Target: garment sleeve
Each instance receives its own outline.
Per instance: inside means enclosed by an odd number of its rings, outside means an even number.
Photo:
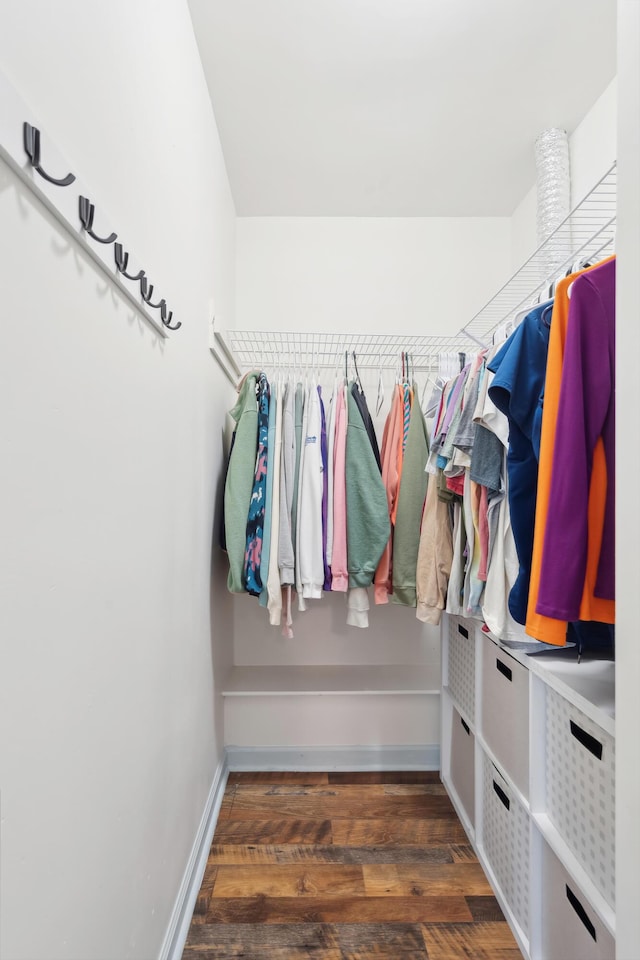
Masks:
[[[308,415],[306,432],[303,437],[305,448],[302,462],[298,514],[301,531],[299,539],[299,555],[300,577],[303,599],[319,599],[322,595],[324,576],[322,533],[322,513],[323,469],[321,453],[321,421],[320,402],[316,386],[312,383],[307,396]]]
[[[393,511],[398,489],[398,450],[402,440],[402,421],[403,411],[402,406],[403,400],[398,388],[396,388],[391,409],[385,424],[382,449],[382,480],[386,490],[388,511],[390,518]],[[392,538],[390,534],[375,572],[374,579],[374,595],[376,604],[387,604],[391,590],[391,568]]]
[[[290,385],[286,391],[284,402],[282,432],[280,491],[279,540],[278,563],[282,585],[294,584],[294,576],[295,560],[292,533],[292,509],[294,478],[295,446],[293,415],[293,391]]]
[[[348,417],[346,449],[347,552],[350,588],[370,586],[379,561],[390,534],[390,527],[386,492],[364,424],[353,397],[348,394]]]
[[[333,537],[334,521],[333,517],[334,485],[334,468],[335,434],[337,395],[337,385],[334,389],[330,403],[327,442],[327,455],[328,459],[327,468],[327,527],[326,560],[327,565],[331,568],[333,549]]]
[[[281,503],[280,490],[283,479],[281,468],[282,427],[283,415],[282,402],[283,396],[279,383],[275,386],[276,419],[271,460],[272,482],[272,499],[271,534],[269,564],[266,586],[267,594],[267,606],[269,613],[270,624],[276,626],[280,625],[282,609],[282,598],[280,572],[278,561],[280,546],[280,515]]]
[[[588,506],[594,450],[604,424],[613,385],[607,317],[599,293],[585,274],[574,282],[571,294],[552,467],[549,506],[545,529],[540,582],[536,611],[541,615],[569,621],[578,620],[586,572],[588,545]]]
[[[416,576],[416,587],[417,601],[416,618],[422,622],[439,625],[442,612],[446,607],[448,584],[451,571],[453,552],[452,534],[449,522],[448,504],[439,500],[437,493],[437,484],[434,478],[429,480],[422,517]]]
[[[336,421],[334,448],[334,490],[333,510],[334,522],[332,560],[332,591],[346,592],[348,588],[346,499],[346,485],[345,464],[347,416],[345,394],[344,387],[340,387],[337,398]]]

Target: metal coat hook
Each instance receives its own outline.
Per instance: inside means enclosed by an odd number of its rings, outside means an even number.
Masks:
[[[70,173],[62,178],[56,178],[47,173],[41,166],[41,156],[40,133],[39,129],[25,121],[23,125],[23,136],[24,148],[30,160],[31,166],[45,179],[52,184],[60,186],[67,186],[73,183],[76,178],[74,174]]]
[[[164,301],[162,299],[157,303],[152,303],[151,298],[153,294],[154,286],[148,283],[147,277],[144,274],[140,279],[140,291],[142,299],[151,307],[155,309],[161,308]]]
[[[134,275],[127,273],[127,269],[129,257],[128,252],[124,251],[123,245],[117,241],[114,246],[114,258],[118,272],[128,279],[134,281],[141,280],[145,274],[145,270],[141,270],[136,274]]]
[[[161,319],[164,326],[171,330],[177,330],[182,326],[182,322],[177,322],[177,324],[171,327],[171,322],[173,315],[173,311],[167,312],[168,308],[165,300],[163,298],[160,303]]]
[[[98,242],[105,244],[113,243],[117,238],[117,234],[112,232],[108,237],[104,238],[100,237],[93,232],[93,223],[95,211],[95,206],[87,197],[79,196],[79,213],[83,228],[87,233],[91,237]]]

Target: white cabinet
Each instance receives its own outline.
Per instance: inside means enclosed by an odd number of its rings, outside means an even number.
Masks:
[[[487,635],[481,637],[482,655],[480,712],[480,726],[484,738],[494,756],[509,773],[511,779],[525,797],[529,797],[529,670],[496,645]]]
[[[464,717],[469,721],[473,722],[475,718],[476,686],[476,647],[475,624],[456,616],[448,616],[447,643],[442,657],[443,685],[459,708]]]
[[[555,690],[547,688],[545,692],[545,782],[544,809],[550,821],[585,868],[610,906],[615,907],[615,844],[614,826],[615,742],[613,737]]]
[[[529,813],[519,800],[511,784],[499,771],[487,755],[482,754],[482,814],[479,844],[493,878],[509,905],[513,918],[526,939],[529,935],[529,912],[530,832]]]
[[[615,960],[615,941],[586,894],[568,873],[566,868],[543,840],[541,860],[541,956],[566,960]]]
[[[441,776],[526,959],[534,960],[611,960],[615,957],[614,866],[614,664],[607,660],[584,660],[580,664],[573,650],[560,650],[528,656],[515,649],[506,649],[483,631],[481,622],[449,615],[443,619]]]
[[[452,715],[450,765],[450,776],[452,784],[472,826],[475,822],[475,736],[470,726],[459,713],[457,709],[453,706]]]

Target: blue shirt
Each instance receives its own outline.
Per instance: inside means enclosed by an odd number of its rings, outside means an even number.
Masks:
[[[543,399],[551,313],[551,302],[533,308],[487,366],[495,375],[488,392],[495,406],[507,416],[509,424],[509,443],[507,461],[509,503],[512,527],[519,563],[519,572],[509,597],[509,610],[515,621],[524,624],[526,619],[533,547]]]

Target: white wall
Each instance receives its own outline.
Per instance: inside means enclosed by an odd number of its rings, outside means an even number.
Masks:
[[[588,192],[609,168],[616,158],[617,84],[615,78],[607,87],[575,130],[569,132],[571,191],[571,206],[575,206]],[[512,215],[512,269],[517,270],[538,247],[536,229],[536,188],[535,183],[522,200]],[[530,149],[535,150],[533,142]]]
[[[304,748],[333,748],[330,769],[335,769],[345,755],[340,748],[352,748],[351,756],[357,755],[354,747],[364,748],[373,764],[378,758],[402,755],[398,748],[415,746],[423,749],[414,751],[424,764],[432,759],[432,752],[423,748],[439,744],[440,695],[408,694],[376,695],[288,695],[277,698],[266,696],[226,698],[225,716],[234,748],[263,747],[296,749],[297,755],[290,753],[293,762],[299,762],[303,756],[313,757],[317,750]],[[394,751],[385,751],[384,747],[396,747]],[[260,758],[259,750],[252,755]]]
[[[640,915],[637,896],[640,859],[640,767],[638,760],[640,665],[640,646],[637,641],[638,606],[637,595],[640,567],[637,545],[640,534],[640,512],[637,505],[637,479],[640,472],[640,449],[638,445],[637,411],[640,407],[640,382],[637,371],[637,359],[640,353],[640,274],[637,267],[640,262],[640,4],[635,0],[618,0],[619,125],[618,130],[619,168],[618,172],[617,267],[617,445],[618,465],[616,477],[617,530],[616,759],[616,870],[617,960],[635,960],[640,942]]]
[[[439,661],[439,632],[417,621],[414,609],[391,604],[375,606],[371,595],[370,626],[367,630],[346,625],[346,601],[344,595],[327,594],[319,601],[310,602],[305,613],[299,614],[294,606],[294,640],[283,640],[279,629],[269,627],[265,611],[249,597],[234,597],[235,627],[234,639],[235,661],[237,665],[310,665],[339,664],[344,665],[373,664],[377,665],[394,664],[406,665]],[[391,739],[385,742],[396,743],[402,742]]]
[[[0,280],[3,308],[0,390],[2,397],[2,570],[0,576],[0,784],[2,797],[1,954],[4,960],[151,960],[159,952],[222,749],[222,715],[213,680],[228,666],[230,609],[221,572],[210,577],[214,507],[218,503],[222,431],[231,391],[208,352],[208,321],[214,298],[218,314],[233,324],[234,298],[235,216],[219,142],[185,0],[89,3],[84,0],[3,0],[0,65],[77,171],[166,294],[183,328],[164,343],[106,284],[93,265],[2,163],[0,169]]]
[[[509,268],[510,219],[506,218],[239,218],[237,227],[236,322],[240,329],[346,331],[379,333],[438,334],[456,333],[500,286]]]
[[[618,88],[617,79],[614,79],[603,92],[584,119],[570,135],[571,191],[572,205],[577,204],[582,199],[617,158],[617,106]]]

